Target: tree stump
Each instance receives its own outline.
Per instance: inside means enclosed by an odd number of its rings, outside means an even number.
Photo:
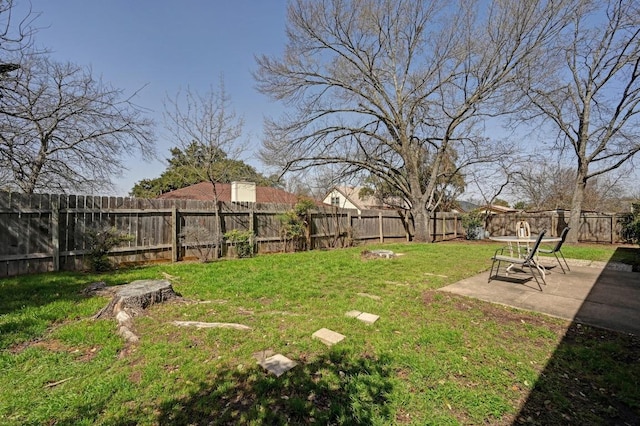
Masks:
[[[132,317],[153,304],[160,303],[180,296],[175,292],[169,282],[165,280],[139,280],[117,287],[114,292],[114,296],[108,305],[102,309],[95,315],[95,319],[115,317],[119,324],[118,333],[129,342],[136,342],[139,340],[137,335],[133,331]]]
[[[102,318],[114,317],[119,312],[123,310],[129,310],[133,313],[137,313],[154,304],[159,303],[178,297],[168,280],[139,280],[120,286],[115,289],[114,296],[108,305],[99,312],[95,317]]]
[[[361,253],[361,258],[364,259],[388,259],[396,257],[396,255],[393,251],[387,250],[373,250],[371,251],[367,250],[363,250]]]

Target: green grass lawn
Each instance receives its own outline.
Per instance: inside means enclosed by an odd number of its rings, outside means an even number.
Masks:
[[[97,275],[77,273],[51,273],[0,280],[0,424],[102,424],[106,425],[147,424],[385,424],[497,424],[528,423],[598,424],[640,420],[640,343],[637,337],[605,331],[435,291],[441,287],[488,269],[495,244],[457,242],[453,243],[381,245],[402,255],[394,259],[362,260],[362,248],[259,256],[255,258],[206,264],[192,263],[164,264]],[[83,296],[81,290],[98,279],[114,286],[138,279],[162,279],[168,275],[183,300],[156,305],[135,319],[135,332],[142,338],[138,344],[128,344],[116,334],[116,320],[95,320],[91,317],[107,304],[108,298]],[[299,365],[278,379],[260,368],[251,354],[269,349],[295,360]],[[611,246],[570,246],[563,250],[566,257],[608,261],[617,256]],[[240,323],[252,327],[248,330],[179,328],[171,323],[175,320]],[[310,336],[323,326],[348,336],[344,341],[330,348]],[[380,315],[379,321],[369,326],[344,314],[351,309]],[[634,260],[638,253],[624,254]]]

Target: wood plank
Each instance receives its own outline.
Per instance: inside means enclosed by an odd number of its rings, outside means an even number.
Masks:
[[[172,262],[176,262],[179,261],[179,230],[178,213],[178,209],[174,206],[172,210],[171,223],[171,240],[172,258]]]
[[[60,215],[57,209],[60,200],[54,199],[51,200],[52,204],[52,212],[50,216],[51,230],[51,247],[52,263],[52,267],[54,271],[60,271],[60,258],[59,260],[60,252],[60,225]]]
[[[15,261],[19,261],[33,259],[43,259],[52,257],[50,253],[31,253],[27,254],[5,255],[0,256],[0,262]]]

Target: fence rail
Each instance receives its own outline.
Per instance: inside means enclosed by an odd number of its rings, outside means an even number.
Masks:
[[[189,234],[188,229],[203,230],[221,229],[223,233],[232,229],[249,230],[254,232],[257,252],[284,251],[287,247],[281,236],[281,215],[291,209],[290,205],[222,203],[218,210],[212,201],[141,199],[137,198],[41,194],[0,193],[0,277],[59,270],[78,270],[86,268],[86,258],[90,248],[88,237],[88,231],[112,228],[132,236],[132,240],[110,251],[110,256],[116,263],[133,263],[183,260],[197,257],[201,248],[212,242],[197,232]],[[305,243],[308,249],[342,247],[357,243],[409,241],[413,232],[410,222],[396,211],[366,211],[359,214],[354,210],[327,208],[312,212],[308,218],[309,226]],[[557,213],[536,214],[519,213],[493,216],[487,219],[486,228],[492,235],[505,235],[516,232],[513,228],[517,220],[530,221],[532,231],[549,228],[552,235],[558,235],[566,224],[565,217]],[[579,235],[580,241],[620,243],[620,226],[616,216],[585,214]],[[438,213],[432,220],[432,233],[435,242],[462,237],[464,232],[459,215],[455,213]]]

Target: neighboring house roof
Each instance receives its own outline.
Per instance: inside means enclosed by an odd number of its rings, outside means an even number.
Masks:
[[[341,194],[353,204],[359,210],[383,209],[388,207],[374,196],[361,196],[360,191],[364,187],[356,186],[358,187],[342,186],[335,186],[325,197],[326,200],[335,190]]]
[[[186,187],[162,194],[157,198],[166,199],[182,199],[208,201],[213,200],[213,184],[210,182],[202,182]],[[296,204],[301,197],[295,194],[290,193],[275,187],[264,187],[258,186],[256,189],[256,203]],[[231,184],[225,183],[216,183],[215,188],[219,201],[224,202],[231,202]]]
[[[458,208],[457,209],[453,209],[453,211],[461,212],[463,213],[470,212],[479,208],[480,208],[480,206],[474,203],[467,201],[456,201],[457,206]]]
[[[490,205],[486,205],[478,207],[476,210],[482,210],[489,213],[493,213],[497,214],[502,213],[507,213],[516,212],[519,210],[499,205],[492,204]]]

